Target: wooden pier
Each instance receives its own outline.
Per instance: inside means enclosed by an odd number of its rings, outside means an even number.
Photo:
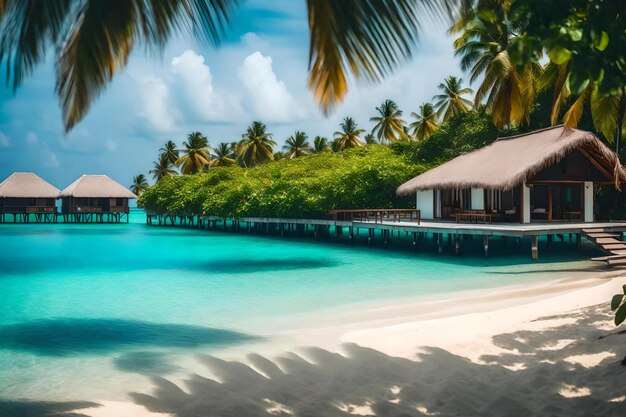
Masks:
[[[59,213],[55,212],[0,212],[0,224],[9,223],[19,224],[38,223],[64,223],[68,224],[77,223],[129,223],[129,211],[98,212],[94,211],[87,211],[85,212]]]
[[[204,229],[213,229],[237,232],[260,232],[266,234],[274,233],[284,236],[290,233],[301,234],[312,231],[315,239],[321,235],[339,237],[344,235],[351,244],[357,236],[365,230],[368,244],[372,244],[378,236],[386,247],[390,243],[391,237],[404,235],[410,237],[413,248],[427,236],[432,237],[440,253],[444,251],[446,237],[449,246],[453,246],[456,254],[460,253],[463,241],[477,238],[482,239],[482,247],[485,255],[489,255],[491,239],[495,237],[501,237],[505,243],[508,238],[520,239],[529,238],[532,259],[536,260],[539,256],[539,237],[546,237],[548,247],[552,246],[555,236],[563,242],[568,235],[571,241],[575,236],[578,247],[585,235],[583,231],[589,229],[601,229],[621,239],[626,229],[626,222],[566,223],[537,223],[521,224],[513,223],[467,224],[451,222],[423,221],[410,221],[401,217],[371,220],[356,219],[351,220],[282,218],[258,217],[226,218],[211,216],[147,214],[147,225],[194,227]]]

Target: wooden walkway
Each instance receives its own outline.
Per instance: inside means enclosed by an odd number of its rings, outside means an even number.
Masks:
[[[454,242],[455,252],[459,254],[464,237],[481,236],[485,254],[489,253],[490,238],[496,236],[518,238],[530,238],[532,259],[538,259],[539,236],[546,236],[550,247],[555,236],[562,238],[566,235],[575,236],[579,245],[586,229],[602,229],[604,233],[611,234],[611,238],[621,237],[626,230],[626,222],[570,223],[532,223],[528,224],[508,223],[472,224],[423,220],[417,222],[399,218],[377,219],[371,221],[357,220],[310,219],[257,217],[245,217],[233,219],[211,216],[162,215],[147,214],[147,225],[177,225],[210,229],[215,228],[226,230],[251,232],[252,230],[283,235],[293,231],[301,233],[312,229],[315,239],[320,233],[330,234],[333,228],[335,236],[346,235],[351,243],[360,230],[366,230],[368,244],[372,242],[378,234],[386,246],[391,236],[403,234],[411,236],[414,248],[419,239],[431,233],[437,243],[439,251],[442,252],[446,235],[449,242]]]

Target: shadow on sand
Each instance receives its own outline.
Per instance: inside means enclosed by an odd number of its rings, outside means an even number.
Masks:
[[[350,344],[344,347],[346,356],[315,348],[304,349],[301,354],[290,353],[273,360],[257,355],[250,355],[245,363],[224,361],[211,356],[201,357],[213,380],[193,374],[182,388],[163,378],[154,378],[155,389],[152,395],[137,393],[131,394],[134,401],[155,412],[164,412],[179,416],[314,416],[318,417],[368,415],[396,417],[432,415],[447,416],[626,416],[626,369],[618,364],[626,349],[626,336],[618,333],[602,338],[610,332],[596,328],[596,322],[606,323],[609,318],[606,306],[587,308],[581,313],[541,319],[546,320],[560,319],[561,323],[542,331],[520,331],[496,336],[492,341],[505,351],[501,355],[482,356],[482,363],[478,364],[440,349],[428,348],[412,360],[391,357],[377,351]],[[595,364],[584,366],[575,360],[582,355],[599,355]]]
[[[4,400],[0,399],[0,416],[5,417],[88,417],[84,415],[72,411],[88,408],[97,407],[98,404],[90,402],[81,402],[77,401],[71,402],[24,401],[18,400]]]
[[[40,320],[2,326],[0,328],[0,349],[27,351],[38,355],[55,356],[63,356],[107,353],[129,348],[163,347],[178,348],[194,348],[203,346],[236,344],[259,339],[257,337],[228,330],[181,324],[164,324],[132,320],[110,319],[85,319],[64,318],[58,319]]]

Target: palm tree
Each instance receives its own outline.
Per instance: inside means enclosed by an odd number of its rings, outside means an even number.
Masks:
[[[342,147],[342,140],[339,138],[334,138],[330,145],[330,150],[333,152],[340,152],[343,150]]]
[[[273,160],[276,161],[280,160],[285,158],[285,155],[280,151],[275,151],[273,155]]]
[[[314,144],[313,149],[314,153],[328,152],[332,151],[329,145],[327,137],[317,136],[314,139]]]
[[[431,103],[424,103],[419,108],[419,113],[411,112],[411,116],[417,120],[410,124],[409,127],[413,136],[418,140],[425,140],[438,130],[438,118],[433,106]]]
[[[167,141],[163,147],[159,149],[160,156],[166,158],[170,164],[176,164],[176,162],[179,158],[179,151],[178,151],[175,143],[171,140]]]
[[[172,164],[166,154],[163,153],[159,156],[159,160],[153,163],[153,169],[149,171],[149,172],[157,182],[163,178],[167,176],[173,175],[177,175],[177,171],[174,169]]]
[[[393,142],[399,138],[406,138],[403,130],[403,126],[406,122],[400,118],[403,113],[394,101],[387,99],[380,106],[376,108],[380,116],[371,117],[370,122],[377,122],[372,131],[373,134],[376,134],[380,143],[389,142],[389,143]]]
[[[131,188],[130,186],[132,192],[138,196],[139,196],[145,191],[149,189],[149,185],[146,178],[144,174],[139,174],[133,177]]]
[[[536,61],[528,61],[521,72],[511,62],[508,51],[510,40],[517,35],[515,29],[508,23],[506,6],[502,4],[490,3],[490,13],[477,13],[469,20],[460,19],[452,30],[462,34],[454,41],[455,56],[461,56],[461,67],[464,71],[471,70],[470,84],[482,77],[482,81],[475,95],[474,106],[478,106],[485,99],[486,109],[492,116],[495,125],[499,128],[512,124],[529,123],[537,90],[537,81],[542,71],[541,65]]]
[[[367,133],[364,137],[364,141],[366,145],[376,144],[378,143],[375,136],[371,133]]]
[[[433,100],[436,100],[435,106],[437,109],[437,113],[440,118],[445,121],[458,114],[466,112],[472,105],[471,101],[462,96],[473,93],[472,88],[462,88],[462,79],[454,76],[449,76],[444,82],[439,84],[438,87],[444,93],[433,96]]]
[[[304,132],[300,131],[296,131],[293,135],[288,138],[285,143],[286,143],[283,147],[283,151],[285,151],[284,157],[290,159],[298,157],[307,154],[311,153],[313,150],[310,145],[308,141],[308,136]]]
[[[208,168],[211,158],[210,151],[211,149],[208,144],[208,139],[199,132],[197,131],[191,133],[187,136],[187,140],[183,142],[184,149],[182,150],[182,154],[176,162],[177,165],[181,168],[181,172],[187,175],[202,172],[207,166]]]
[[[272,135],[266,132],[267,128],[265,124],[259,121],[254,121],[247,129],[245,134],[242,135],[242,139],[237,146],[237,153],[243,165],[247,167],[252,167],[274,159],[273,148],[276,144],[272,139]]]
[[[67,132],[86,115],[94,101],[117,74],[123,71],[135,46],[140,45],[152,51],[162,51],[170,39],[180,35],[182,30],[188,28],[193,35],[214,45],[219,45],[239,0],[122,1],[113,3],[104,1],[43,1],[34,8],[29,1],[1,0],[0,5],[0,27],[12,32],[1,34],[0,64],[15,89],[33,72],[35,66],[45,60],[49,51],[56,53],[56,91],[61,104],[64,127]],[[308,84],[320,106],[327,112],[343,100],[348,90],[347,80],[351,77],[366,81],[379,81],[412,55],[420,26],[429,19],[442,17],[458,3],[454,0],[401,0],[395,1],[363,0],[356,2],[307,0],[310,68]]]
[[[236,153],[234,152],[232,144],[222,142],[218,144],[214,151],[212,155],[212,159],[209,164],[211,167],[224,166],[230,166],[236,164]]]
[[[337,145],[339,150],[342,150],[356,147],[364,145],[358,137],[366,131],[363,129],[358,129],[355,121],[350,117],[346,117],[342,123],[340,123],[341,130],[334,133],[335,136],[338,141]]]

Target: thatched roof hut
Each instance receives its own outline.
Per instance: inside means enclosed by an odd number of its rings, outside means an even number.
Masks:
[[[619,162],[617,155],[592,133],[560,125],[515,136],[498,138],[490,145],[459,156],[402,184],[397,190],[397,195],[409,195],[421,190],[436,189],[452,189],[473,188],[510,190],[524,183],[541,171],[557,163],[571,151],[578,150],[587,158],[608,178],[616,177],[620,183],[626,181],[626,172]]]
[[[78,198],[117,198],[136,199],[137,196],[125,187],[105,175],[83,175],[59,193],[59,198],[71,197]]]
[[[61,191],[32,172],[14,172],[0,184],[0,198],[27,198],[56,199]]]

